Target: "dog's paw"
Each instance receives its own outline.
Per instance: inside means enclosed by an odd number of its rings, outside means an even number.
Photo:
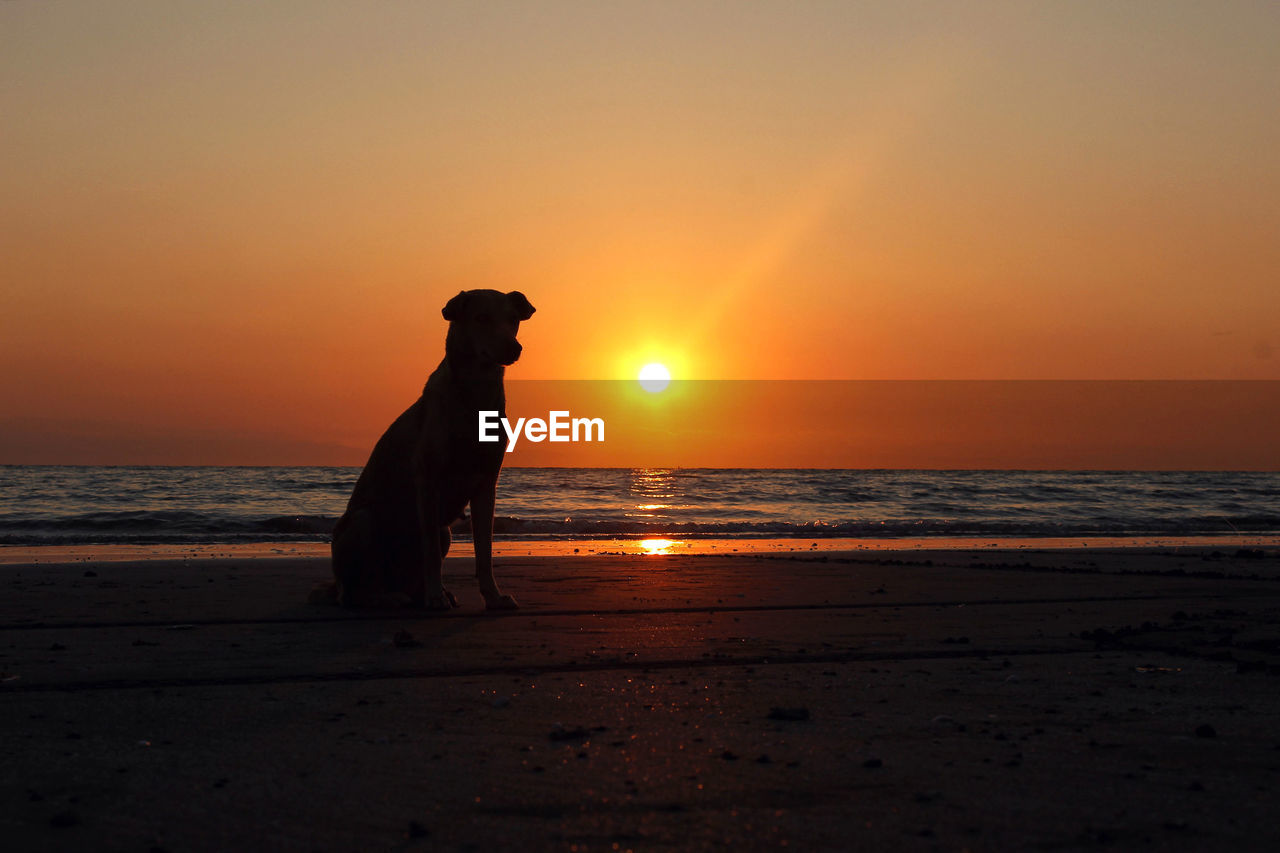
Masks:
[[[459,606],[455,597],[449,590],[442,588],[438,593],[431,593],[426,597],[425,606],[427,610],[448,610]]]
[[[492,596],[486,596],[486,609],[498,611],[505,610],[515,610],[520,607],[514,597],[508,594],[499,594]]]
[[[342,599],[340,588],[337,583],[332,581],[317,585],[313,588],[308,596],[308,604],[317,605],[336,605],[341,603]]]

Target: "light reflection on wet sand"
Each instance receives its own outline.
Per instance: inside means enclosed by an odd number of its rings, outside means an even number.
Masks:
[[[895,551],[963,549],[968,550],[1103,549],[1138,548],[1280,548],[1280,536],[1206,536],[1200,537],[990,538],[901,538],[897,539],[713,538],[642,538],[523,540],[497,540],[493,547],[497,557],[537,556],[554,557],[629,555],[724,555],[738,553]],[[0,546],[0,565],[116,560],[246,558],[329,558],[329,543],[267,543],[210,544],[27,546]],[[455,537],[449,558],[474,556],[471,542]],[[658,540],[664,543],[659,549],[652,546]]]

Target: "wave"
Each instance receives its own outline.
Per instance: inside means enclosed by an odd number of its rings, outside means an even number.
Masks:
[[[27,518],[11,516],[0,519],[0,545],[13,545],[127,543],[140,544],[166,544],[190,542],[281,541],[320,541],[330,536],[337,519],[323,516],[277,516],[262,518],[249,518],[184,511],[125,511],[121,512],[99,512],[52,518]]]
[[[642,537],[723,538],[849,538],[1014,537],[1135,536],[1237,534],[1272,534],[1280,531],[1280,515],[1243,515],[1234,517],[1134,518],[1061,521],[1014,517],[999,519],[911,518],[836,521],[814,520],[649,521],[619,518],[582,518],[546,519],[497,516],[494,534],[507,539],[541,539]],[[103,544],[148,544],[329,541],[337,517],[308,515],[245,518],[213,515],[184,511],[93,513],[56,518],[23,519],[10,516],[0,521],[0,545]],[[470,522],[464,519],[453,524],[452,533],[464,539],[470,536]]]
[[[1203,472],[1051,472],[775,470],[735,469],[559,469],[504,470],[499,486],[498,535],[511,539],[646,537],[797,538],[1163,536],[1280,533],[1280,473]],[[326,541],[360,473],[358,468],[61,468],[0,465],[0,545],[124,543],[144,544]],[[452,528],[459,537],[469,536],[469,525],[462,521]]]

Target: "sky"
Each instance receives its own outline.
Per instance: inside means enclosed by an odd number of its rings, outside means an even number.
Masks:
[[[1280,110],[1280,7],[1273,3],[651,2],[647,3],[35,2],[0,3],[0,462],[360,464],[383,428],[414,399],[443,352],[442,304],[462,288],[521,289],[538,309],[520,333],[526,353],[507,375],[518,380],[622,379],[659,360],[680,380],[1280,380]]]

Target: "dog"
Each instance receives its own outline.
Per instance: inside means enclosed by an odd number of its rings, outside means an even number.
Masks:
[[[478,585],[489,610],[516,610],[516,599],[500,591],[492,571],[492,539],[496,488],[506,443],[478,441],[478,411],[495,410],[505,417],[504,372],[523,352],[517,337],[518,326],[536,311],[520,291],[473,290],[460,292],[445,305],[441,314],[449,323],[443,361],[429,377],[419,399],[393,422],[376,444],[333,531],[331,554],[334,582],[318,596],[348,607],[393,607],[415,605],[438,611],[458,606],[455,596],[442,585],[442,562],[451,544],[449,525],[470,505]]]

